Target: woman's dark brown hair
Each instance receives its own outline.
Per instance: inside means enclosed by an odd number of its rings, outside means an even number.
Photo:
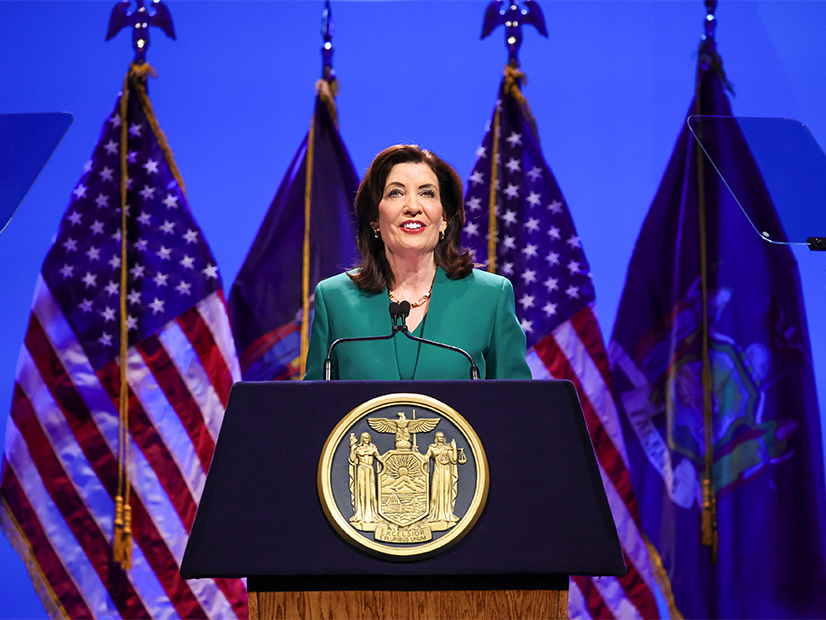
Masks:
[[[444,235],[435,248],[435,262],[453,279],[466,277],[474,267],[471,252],[460,245],[460,237],[465,218],[463,203],[463,187],[461,179],[453,168],[431,152],[416,145],[395,145],[384,150],[376,156],[361,182],[355,201],[355,211],[358,222],[357,246],[362,257],[357,272],[349,275],[361,290],[377,293],[393,285],[393,274],[385,255],[382,238],[376,238],[371,224],[379,219],[379,204],[382,198],[387,178],[395,165],[403,163],[425,163],[432,169],[438,179],[440,197],[447,225]]]

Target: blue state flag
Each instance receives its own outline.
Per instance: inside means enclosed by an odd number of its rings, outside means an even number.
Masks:
[[[826,567],[824,563],[824,489],[821,433],[808,334],[796,262],[788,247],[761,240],[685,125],[642,229],[630,265],[609,351],[643,529],[658,550],[680,612],[690,618],[824,617],[826,610]],[[706,37],[701,46],[695,96],[688,115],[732,116],[722,66],[712,37]],[[742,141],[715,144],[717,155],[741,186],[749,187],[748,201],[765,214],[777,216],[753,158],[740,156]]]
[[[351,267],[356,262],[355,229],[352,206],[358,187],[358,176],[339,133],[333,92],[336,82],[322,79],[318,83],[319,94],[316,101],[311,128],[301,144],[281,184],[230,292],[229,311],[244,380],[269,380],[299,378],[302,334],[306,334],[310,319],[312,293],[320,280]]]

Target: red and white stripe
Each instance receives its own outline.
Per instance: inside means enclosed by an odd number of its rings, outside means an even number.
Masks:
[[[123,572],[111,561],[114,497],[117,491],[118,373],[116,360],[96,372],[44,280],[39,279],[29,326],[20,356],[0,482],[0,524],[35,575],[37,589],[49,614],[68,617],[156,618],[241,617],[247,615],[245,589],[241,580],[181,580],[179,566],[201,494],[232,382],[241,378],[222,292],[213,293],[144,342],[130,348],[128,356],[130,439],[129,475],[133,515],[133,569]]]
[[[573,382],[580,397],[584,415],[591,437],[609,504],[612,511],[628,569],[625,577],[571,578],[569,592],[569,617],[574,618],[650,618],[659,617],[655,594],[659,589],[640,527],[637,503],[631,484],[626,451],[618,412],[612,394],[608,361],[600,330],[591,308],[587,307],[562,324],[528,351],[528,361],[535,379],[567,379]]]

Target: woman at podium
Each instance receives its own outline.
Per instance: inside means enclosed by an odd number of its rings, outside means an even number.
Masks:
[[[462,178],[450,166],[429,151],[414,145],[395,145],[378,154],[362,180],[354,203],[358,224],[357,245],[362,259],[356,268],[320,282],[315,291],[315,306],[305,379],[322,379],[323,363],[332,342],[341,337],[386,336],[391,330],[390,302],[410,302],[407,326],[412,335],[462,348],[472,356],[483,379],[531,379],[525,358],[526,338],[516,316],[513,289],[509,279],[474,268],[471,253],[459,244],[464,219]],[[350,380],[452,380],[469,378],[469,362],[459,353],[412,340],[399,333],[391,339],[341,343],[332,354],[332,378]]]

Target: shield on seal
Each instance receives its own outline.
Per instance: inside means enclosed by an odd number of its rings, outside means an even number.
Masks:
[[[387,520],[399,526],[405,527],[421,519],[427,515],[429,504],[429,491],[427,467],[427,461],[423,455],[413,449],[395,449],[385,453],[382,458],[384,467],[378,475],[378,511]]]

